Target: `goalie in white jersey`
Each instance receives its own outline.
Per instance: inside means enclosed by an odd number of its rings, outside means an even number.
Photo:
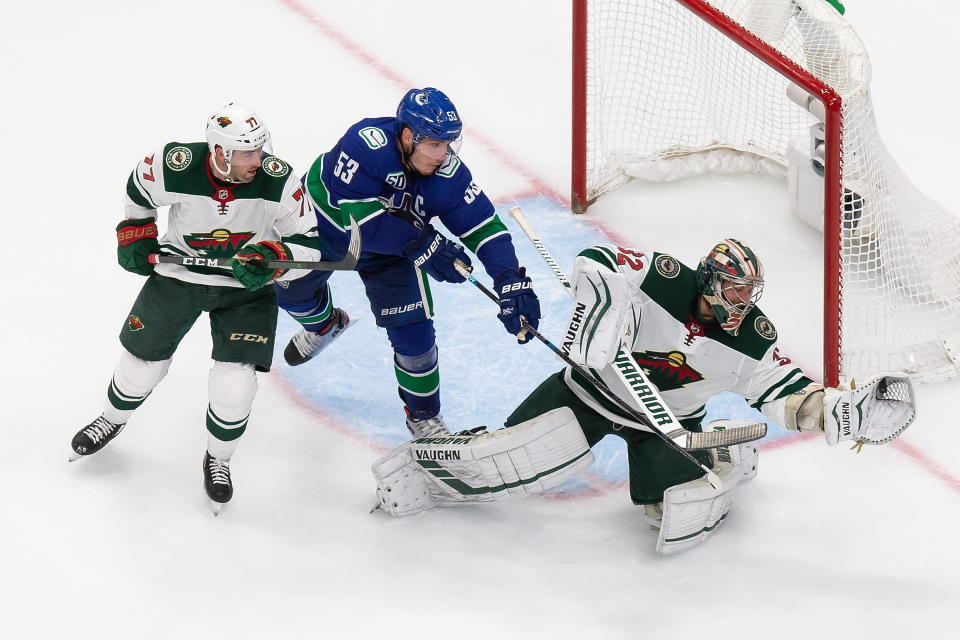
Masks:
[[[716,245],[694,270],[667,254],[605,245],[588,248],[576,258],[572,279],[576,306],[562,347],[578,365],[585,367],[631,406],[639,406],[612,364],[620,349],[630,354],[687,431],[700,431],[707,400],[718,392],[731,391],[742,396],[771,420],[792,430],[823,434],[828,444],[849,440],[879,443],[896,437],[914,418],[912,390],[906,378],[886,377],[858,391],[825,389],[805,375],[778,347],[776,327],[756,305],[764,286],[763,268],[755,253],[744,243],[730,238]],[[399,516],[434,506],[484,501],[540,492],[590,464],[589,448],[610,434],[627,441],[630,497],[635,504],[644,506],[644,519],[660,531],[657,549],[665,554],[680,551],[706,538],[725,518],[738,483],[756,475],[757,448],[751,443],[691,452],[723,480],[719,491],[710,486],[702,471],[607,398],[581,373],[569,366],[541,383],[506,420],[506,428],[482,435],[462,434],[458,442],[422,438],[387,455],[373,466],[382,509]],[[730,423],[721,420],[706,426],[719,431]]]
[[[267,153],[270,134],[260,117],[244,105],[230,103],[211,115],[206,124],[206,142],[168,144],[143,158],[127,180],[124,218],[117,227],[118,259],[123,269],[148,277],[119,334],[124,351],[109,386],[102,414],[72,438],[73,459],[97,452],[120,432],[131,416],[166,374],[177,345],[203,311],[210,315],[213,365],[209,377],[209,403],[206,413],[208,444],[203,463],[205,487],[215,511],[233,495],[229,461],[245,428],[257,388],[256,371],[270,370],[278,311],[272,281],[293,279],[309,272],[264,268],[259,260],[319,260],[314,216],[298,178],[286,162]],[[230,267],[151,263],[148,256],[161,252],[178,256],[209,258],[243,257],[247,262]],[[157,209],[169,206],[166,234],[158,240]]]

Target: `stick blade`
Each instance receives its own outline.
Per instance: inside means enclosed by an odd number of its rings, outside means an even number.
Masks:
[[[766,435],[767,427],[766,423],[754,423],[752,424],[704,432],[688,432],[685,449],[698,450],[729,446],[761,439]]]

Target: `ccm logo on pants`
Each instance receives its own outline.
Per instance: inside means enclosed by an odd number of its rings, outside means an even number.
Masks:
[[[254,334],[236,333],[231,333],[229,339],[231,341],[242,341],[260,343],[268,343],[269,339],[266,337]]]

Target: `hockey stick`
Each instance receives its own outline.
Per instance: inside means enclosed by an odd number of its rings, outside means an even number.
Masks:
[[[322,271],[353,270],[359,259],[361,244],[359,227],[352,217],[350,223],[351,236],[347,252],[343,259],[335,262],[320,261],[271,260],[259,261],[264,267],[271,268],[318,270]],[[200,256],[181,256],[155,253],[148,256],[148,261],[152,264],[177,264],[187,266],[222,267],[229,267],[235,262],[245,262],[249,261],[233,257],[229,258],[212,258]]]
[[[613,364],[617,376],[637,405],[641,407],[647,420],[641,421],[648,426],[656,425],[669,433],[669,437],[674,439],[679,435],[689,434],[686,449],[712,448],[751,441],[764,437],[766,433],[766,424],[757,423],[722,432],[691,432],[683,428],[667,405],[660,396],[657,389],[637,366],[632,357],[622,349],[619,349]],[[518,224],[571,297],[574,297],[571,284],[525,218],[519,206],[509,208],[508,213]]]
[[[521,316],[521,322],[524,329],[532,334],[566,363],[587,379],[634,419],[641,423],[645,424],[649,422],[647,418],[630,406],[612,391],[604,382],[576,363],[571,358],[537,330],[530,325]],[[694,457],[685,449],[656,427],[651,424],[647,426],[651,433],[658,436],[669,446],[705,473],[709,484],[718,491],[722,491],[722,484],[719,477],[711,470]],[[458,272],[493,301],[499,305],[499,297],[474,277],[470,268],[459,260],[455,260],[454,265]]]

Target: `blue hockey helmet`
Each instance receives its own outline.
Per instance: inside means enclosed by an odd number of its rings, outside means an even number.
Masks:
[[[701,260],[696,272],[698,291],[706,300],[715,314],[717,321],[725,331],[736,337],[743,320],[756,304],[762,294],[764,283],[763,267],[753,250],[744,243],[732,238],[728,238],[714,246],[708,255]]]
[[[396,116],[400,124],[411,129],[414,135],[414,143],[418,143],[424,138],[452,142],[460,138],[462,130],[462,123],[455,107],[450,99],[441,91],[435,88],[428,87],[423,89],[414,88],[407,92],[398,106]]]

